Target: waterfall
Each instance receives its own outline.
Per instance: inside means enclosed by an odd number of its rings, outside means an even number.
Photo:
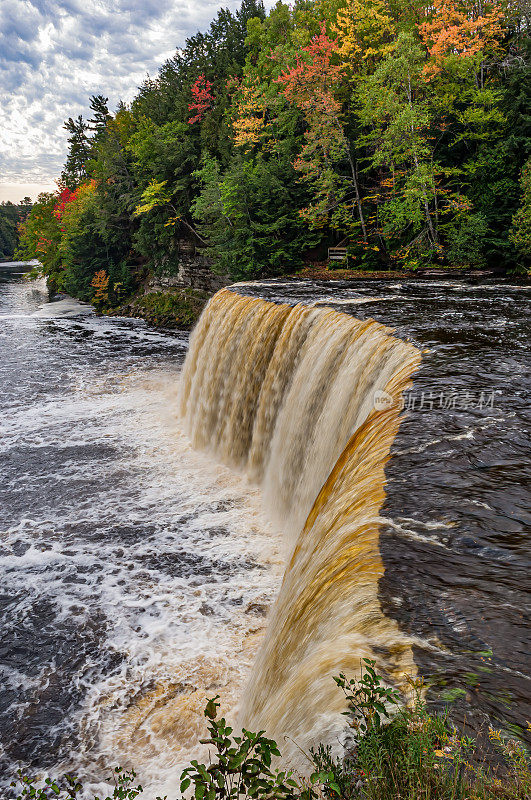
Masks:
[[[241,723],[252,730],[263,729],[278,741],[283,752],[296,760],[299,750],[321,741],[339,742],[343,728],[344,698],[331,679],[341,671],[354,675],[362,657],[371,656],[392,680],[414,670],[410,642],[382,612],[378,599],[378,582],[384,570],[379,551],[379,512],[384,500],[384,467],[399,425],[400,399],[421,359],[420,350],[392,335],[392,330],[370,319],[362,321],[325,307],[278,304],[222,290],[211,299],[192,335],[181,381],[180,411],[194,447],[208,450],[221,461],[243,471],[262,487],[265,509],[286,536],[287,566],[266,634],[248,682],[241,708]],[[374,398],[384,391],[389,402],[375,408]]]

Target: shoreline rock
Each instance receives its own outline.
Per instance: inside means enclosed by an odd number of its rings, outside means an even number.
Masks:
[[[143,319],[155,327],[190,330],[198,319],[211,293],[198,289],[193,289],[189,287],[160,289],[153,290],[149,287],[140,291],[125,306],[105,310],[105,315],[117,315]]]

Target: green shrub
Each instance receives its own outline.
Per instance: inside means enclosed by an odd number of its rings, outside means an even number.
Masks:
[[[342,759],[334,757],[330,747],[321,745],[308,753],[313,769],[308,779],[274,768],[273,759],[281,756],[276,742],[266,737],[264,731],[253,733],[244,729],[238,736],[223,718],[218,719],[218,695],[208,701],[204,713],[208,721],[208,738],[201,742],[211,746],[208,766],[194,759],[181,775],[181,794],[200,800],[255,798],[259,800],[528,800],[531,796],[531,776],[528,754],[522,743],[514,739],[505,740],[499,732],[489,728],[489,739],[501,759],[498,768],[484,766],[485,754],[474,739],[463,735],[451,723],[447,714],[430,713],[425,705],[423,679],[407,679],[414,697],[409,705],[400,705],[398,691],[384,685],[383,679],[375,672],[375,661],[363,659],[360,678],[348,679],[342,674],[334,680],[344,692],[348,703],[347,715],[355,737]],[[66,776],[60,782],[48,778],[40,785],[20,772],[18,781],[11,785],[19,790],[16,800],[76,800],[84,795],[79,779]],[[113,794],[104,800],[133,800],[143,791],[134,772],[115,768]]]
[[[233,729],[227,725],[224,718],[216,719],[219,704],[216,697],[208,701],[204,714],[209,721],[209,738],[200,742],[212,745],[215,752],[215,760],[207,767],[194,760],[181,776],[181,790],[183,794],[193,783],[195,800],[222,798],[229,800],[245,797],[285,800],[302,796],[301,788],[290,773],[271,769],[273,756],[281,756],[275,741],[265,737],[264,732],[252,733],[244,729],[241,736],[233,736]]]
[[[522,168],[521,179],[522,198],[520,206],[514,216],[512,221],[512,225],[509,235],[509,239],[516,248],[524,266],[531,270],[531,158],[529,158]]]
[[[485,240],[489,232],[486,217],[481,213],[468,213],[457,217],[448,227],[447,232],[448,243],[447,258],[450,265],[480,269],[486,266],[485,247]]]
[[[189,328],[193,326],[199,317],[208,298],[207,293],[189,288],[151,292],[147,294],[138,296],[134,299],[127,310],[135,316],[140,316],[153,324],[165,327],[172,327]]]
[[[350,724],[357,736],[344,761],[333,760],[329,749],[321,747],[312,754],[317,770],[333,773],[342,800],[464,800],[528,800],[531,795],[531,776],[528,753],[521,743],[513,739],[505,740],[499,732],[489,728],[489,737],[503,762],[498,769],[476,766],[485,760],[485,754],[479,747],[477,741],[461,733],[451,722],[447,713],[429,713],[423,695],[423,680],[407,679],[413,694],[412,704],[400,707],[397,691],[384,687],[381,677],[375,673],[375,662],[363,659],[360,679],[347,680],[343,674],[334,680],[345,692],[349,707]],[[329,797],[338,797],[336,792],[331,793],[325,784],[324,793]]]
[[[83,786],[79,779],[66,774],[62,779],[55,779],[47,778],[38,786],[35,779],[27,776],[19,769],[18,780],[11,783],[11,787],[18,790],[17,800],[27,800],[31,798],[38,800],[75,800],[83,795]],[[133,800],[144,791],[140,784],[135,785],[136,773],[132,770],[128,771],[117,766],[108,781],[114,784],[112,795],[105,798],[105,800]],[[101,800],[96,796],[93,800]]]

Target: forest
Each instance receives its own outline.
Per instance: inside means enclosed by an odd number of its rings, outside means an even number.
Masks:
[[[236,13],[221,8],[206,33],[197,33],[161,67],[156,77],[147,77],[131,104],[120,103],[112,114],[102,93],[87,99],[88,115],[67,119],[68,151],[56,193],[40,194],[20,232],[19,259],[38,258],[51,286],[83,299],[118,305],[149,272],[173,274],[177,269],[180,240],[192,240],[211,261],[213,270],[234,280],[292,273],[305,264],[325,258],[328,246],[346,246],[349,267],[364,270],[413,270],[432,265],[492,269],[503,274],[525,274],[531,268],[531,11],[527,0],[299,0],[292,5],[278,2],[267,14],[260,0],[244,0]]]
[[[10,201],[4,201],[0,203],[0,261],[8,261],[12,259],[19,244],[19,238],[21,223],[26,221],[31,209],[31,198],[25,197],[18,205]]]

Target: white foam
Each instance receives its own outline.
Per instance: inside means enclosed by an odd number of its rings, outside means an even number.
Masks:
[[[69,297],[60,300],[46,303],[39,309],[32,314],[33,317],[42,318],[72,317],[75,316],[92,315],[94,312],[93,307],[88,303],[84,303]]]
[[[261,514],[259,494],[246,480],[191,449],[174,413],[178,376],[174,370],[137,368],[124,375],[113,371],[103,377],[85,371],[71,392],[17,409],[0,425],[0,444],[6,453],[19,448],[65,450],[66,457],[50,464],[53,481],[61,484],[61,505],[33,510],[4,528],[0,575],[8,579],[11,592],[21,597],[16,612],[25,615],[38,595],[54,603],[57,625],[76,619],[81,626],[102,615],[106,621],[101,647],[123,655],[121,670],[108,675],[97,661],[75,678],[85,698],[75,720],[82,733],[80,747],[53,770],[75,769],[89,777],[88,789],[99,789],[113,764],[131,764],[141,776],[147,799],[176,788],[180,770],[197,750],[203,722],[202,711],[207,695],[221,693],[226,710],[234,708],[266,620],[252,608],[267,608],[279,583],[280,561],[276,540]],[[71,448],[110,446],[110,458],[81,460]],[[31,496],[32,483],[45,478],[30,472],[19,476],[21,492]],[[119,534],[129,526],[146,534],[128,541]],[[72,494],[72,488],[89,479],[91,490]],[[88,533],[98,529],[98,537],[82,539],[77,531],[84,526]],[[159,701],[149,700],[159,692]],[[25,551],[16,549],[24,541]]]

